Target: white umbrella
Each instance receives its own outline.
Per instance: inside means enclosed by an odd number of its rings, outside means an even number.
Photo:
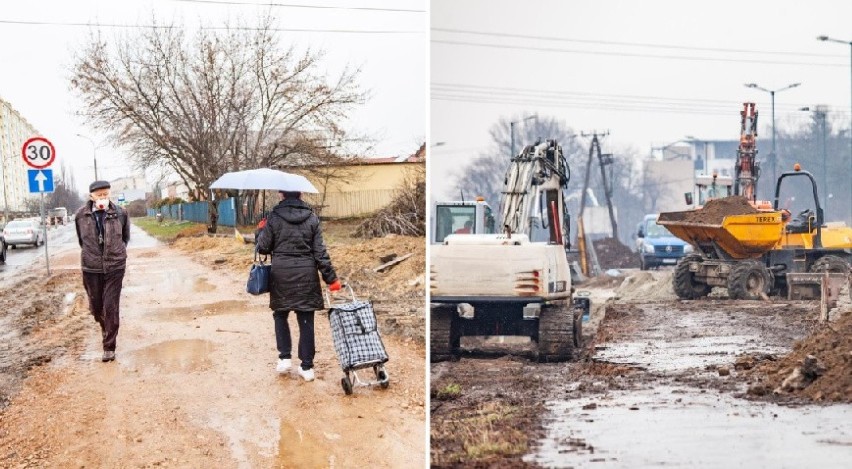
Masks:
[[[210,186],[211,189],[263,190],[270,190],[311,193],[320,192],[303,176],[266,168],[256,169],[225,173]]]

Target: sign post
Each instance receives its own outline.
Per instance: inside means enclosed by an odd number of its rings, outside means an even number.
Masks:
[[[40,211],[45,251],[45,257],[48,275],[50,275],[50,268],[45,204],[44,193],[52,193],[54,189],[54,183],[52,171],[49,167],[54,163],[56,156],[55,148],[51,142],[42,136],[28,139],[23,145],[21,151],[24,162],[33,169],[28,170],[29,193],[40,193]]]

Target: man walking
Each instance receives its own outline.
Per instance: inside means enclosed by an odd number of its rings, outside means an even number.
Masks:
[[[276,371],[282,374],[287,373],[292,366],[291,357],[292,345],[288,317],[290,310],[295,312],[299,328],[298,358],[302,361],[298,373],[306,381],[314,380],[313,360],[315,355],[314,312],[324,307],[318,270],[331,291],[338,291],[341,287],[324,243],[318,218],[307,204],[300,199],[301,192],[280,192],[282,201],[273,209],[257,237],[257,248],[259,253],[273,255],[270,279],[270,304],[273,314],[279,359]]]
[[[130,237],[130,228],[127,212],[109,201],[110,185],[108,181],[95,181],[90,186],[90,200],[76,212],[75,221],[77,235],[81,249],[81,263],[84,286],[88,296],[90,311],[101,328],[103,340],[103,362],[115,360],[116,341],[119,327],[119,309],[120,297],[127,259],[126,246]]]

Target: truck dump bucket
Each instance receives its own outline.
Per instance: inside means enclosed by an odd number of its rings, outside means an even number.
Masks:
[[[660,213],[657,223],[667,228],[672,234],[698,248],[710,248],[714,245],[734,259],[756,258],[765,253],[778,244],[782,237],[783,227],[781,212],[773,211],[760,211],[751,206],[746,198],[739,196],[712,200],[702,209],[678,212]]]

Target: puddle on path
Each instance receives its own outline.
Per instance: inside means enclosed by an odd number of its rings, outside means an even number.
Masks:
[[[210,292],[215,290],[217,288],[213,284],[209,283],[208,279],[205,277],[200,277],[195,280],[194,291],[197,292]]]
[[[283,420],[280,425],[279,446],[275,467],[280,468],[324,468],[335,467],[335,457],[327,446],[327,443],[301,428],[296,427]],[[333,440],[335,435],[324,435],[326,439]]]
[[[243,300],[225,300],[225,301],[175,308],[160,308],[157,312],[158,316],[169,319],[179,319],[188,320],[199,317],[232,314],[237,314],[248,313],[251,309],[247,301]]]
[[[208,341],[196,339],[166,341],[151,345],[136,351],[131,354],[132,361],[139,366],[154,366],[164,371],[171,372],[186,372],[207,370],[213,364],[210,355],[215,349],[215,345]]]
[[[594,354],[597,359],[613,363],[640,366],[654,372],[677,372],[695,368],[702,369],[707,366],[733,363],[738,355],[750,353],[765,353],[782,354],[788,351],[789,347],[774,347],[756,340],[754,336],[744,335],[743,336],[707,337],[668,341],[658,340],[635,342],[604,343]]]
[[[728,396],[671,387],[660,387],[653,390],[622,392],[567,401],[551,402],[545,424],[547,436],[525,460],[546,467],[589,467],[597,463],[609,468],[666,467],[714,468],[723,467],[820,467],[827,468],[840,467],[852,456],[852,405],[783,407],[772,404],[752,402]]]

